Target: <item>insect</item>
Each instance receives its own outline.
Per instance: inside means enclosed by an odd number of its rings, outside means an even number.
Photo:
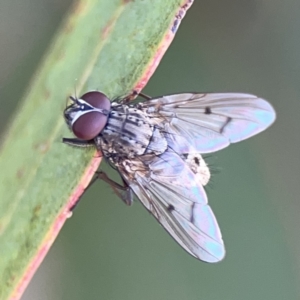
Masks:
[[[65,122],[77,138],[64,138],[63,142],[70,145],[81,147],[95,146],[120,174],[124,185],[113,182],[104,172],[98,171],[95,178],[100,178],[108,182],[125,203],[132,204],[134,193],[143,205],[175,240],[181,246],[194,257],[206,262],[218,262],[224,258],[225,249],[218,223],[208,203],[204,187],[210,180],[210,171],[201,154],[214,152],[226,147],[231,143],[239,142],[263,131],[274,122],[276,115],[271,105],[265,100],[249,94],[233,93],[186,93],[170,95],[149,99],[140,103],[130,104],[126,99],[110,102],[106,95],[97,91],[89,91],[79,98],[70,97],[72,102],[64,111]]]

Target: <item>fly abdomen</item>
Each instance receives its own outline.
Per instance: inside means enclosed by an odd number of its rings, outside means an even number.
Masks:
[[[151,154],[153,153],[157,155],[161,154],[167,150],[168,145],[167,141],[165,137],[157,127],[154,127],[153,133],[146,150],[145,153],[147,154]]]

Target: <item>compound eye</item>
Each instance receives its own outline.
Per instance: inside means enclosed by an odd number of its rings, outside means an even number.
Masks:
[[[79,117],[75,122],[72,127],[73,132],[75,136],[83,140],[89,140],[93,139],[102,131],[105,126],[107,122],[108,116],[100,112],[95,111],[91,111]],[[106,96],[106,95],[100,92],[96,91],[93,91],[86,93],[79,98],[82,99],[96,108],[98,108],[109,112],[110,110],[111,104],[110,100]]]

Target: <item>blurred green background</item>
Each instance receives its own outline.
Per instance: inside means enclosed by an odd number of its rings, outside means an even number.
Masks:
[[[165,232],[137,201],[133,207],[127,207],[116,197],[105,183],[99,182],[88,191],[76,209],[73,216],[66,224],[24,295],[22,299],[113,299],[131,300],[164,299],[168,300],[201,299],[209,300],[272,299],[300,299],[300,198],[300,154],[300,2],[296,0],[281,1],[251,0],[202,0],[195,3],[187,14],[173,43],[144,91],[151,96],[188,91],[219,92],[249,92],[268,99],[275,106],[278,116],[275,125],[259,136],[228,148],[213,155],[209,158],[214,174],[208,193],[210,201],[221,227],[228,254],[223,262],[213,265],[201,263],[184,252]],[[33,73],[50,43],[54,33],[72,1],[25,0],[21,1],[1,0],[0,5],[0,97],[1,101],[0,122],[2,134],[24,91]],[[68,95],[62,95],[63,103]]]

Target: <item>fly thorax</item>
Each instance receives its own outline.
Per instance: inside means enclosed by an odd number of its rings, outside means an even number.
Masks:
[[[95,144],[99,143],[99,147],[103,152],[105,156],[117,156],[131,158],[142,155],[145,153],[155,130],[154,126],[151,123],[151,119],[142,111],[132,106],[116,104],[112,104],[111,111],[106,125],[100,134]]]
[[[139,159],[131,159],[127,160],[122,160],[122,166],[128,173],[129,174],[133,174],[137,172],[139,172],[143,173],[144,176],[147,176],[149,173],[148,165],[145,164],[145,162]]]

